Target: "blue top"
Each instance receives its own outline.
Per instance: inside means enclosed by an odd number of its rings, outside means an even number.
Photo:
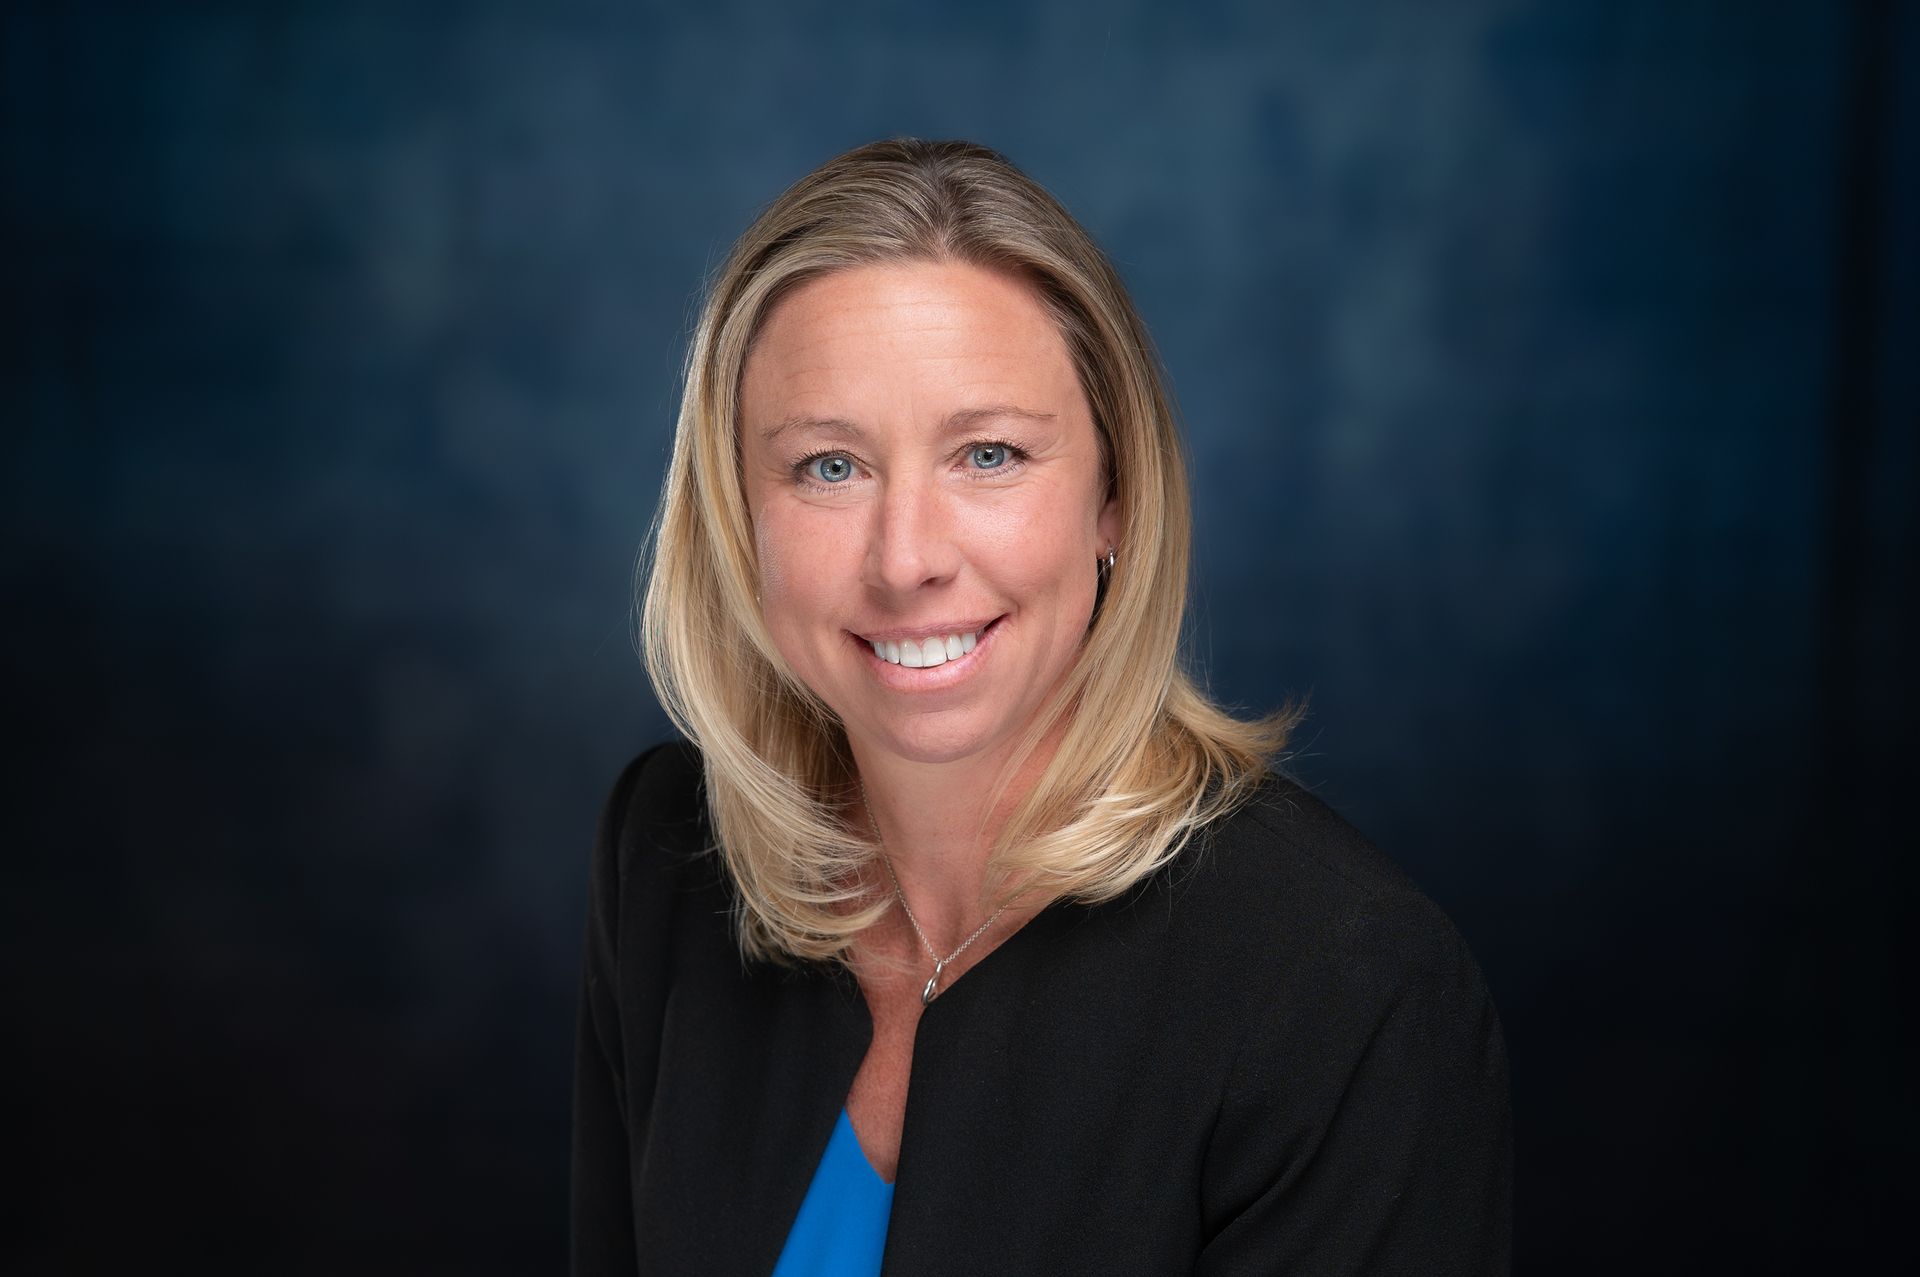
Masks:
[[[894,1188],[876,1173],[859,1144],[844,1106],[788,1236],[772,1277],[875,1277],[880,1271]]]

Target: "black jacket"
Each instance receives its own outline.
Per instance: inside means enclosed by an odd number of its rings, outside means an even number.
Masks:
[[[1292,781],[1272,776],[1246,805],[1127,897],[1099,906],[1056,903],[979,961],[927,1008],[918,1028],[885,1257],[887,1274],[1503,1273],[1509,1265],[1511,1172],[1508,1076],[1501,1030],[1480,971],[1448,919],[1351,827]],[[681,743],[646,753],[623,772],[602,818],[594,858],[576,1082],[572,1219],[574,1273],[769,1274],[871,1039],[859,987],[844,973],[742,965],[730,927],[730,891],[708,841],[698,753]]]

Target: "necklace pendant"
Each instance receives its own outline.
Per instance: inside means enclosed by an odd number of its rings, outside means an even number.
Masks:
[[[938,960],[933,973],[924,986],[922,996],[923,1006],[930,1004],[939,992],[938,982],[946,964],[946,960]]]

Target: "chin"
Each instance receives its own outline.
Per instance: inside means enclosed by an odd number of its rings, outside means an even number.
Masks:
[[[910,762],[925,764],[951,763],[975,756],[989,749],[998,740],[994,734],[979,724],[891,723],[860,732],[859,743]]]

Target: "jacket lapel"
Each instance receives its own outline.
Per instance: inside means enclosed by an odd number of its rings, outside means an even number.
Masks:
[[[714,988],[697,976],[674,989],[665,1013],[658,1090],[635,1192],[640,1255],[645,1271],[763,1274],[772,1272],[872,1037],[871,1018],[853,978],[819,968],[787,970],[758,965],[743,973],[736,958],[713,974]]]

